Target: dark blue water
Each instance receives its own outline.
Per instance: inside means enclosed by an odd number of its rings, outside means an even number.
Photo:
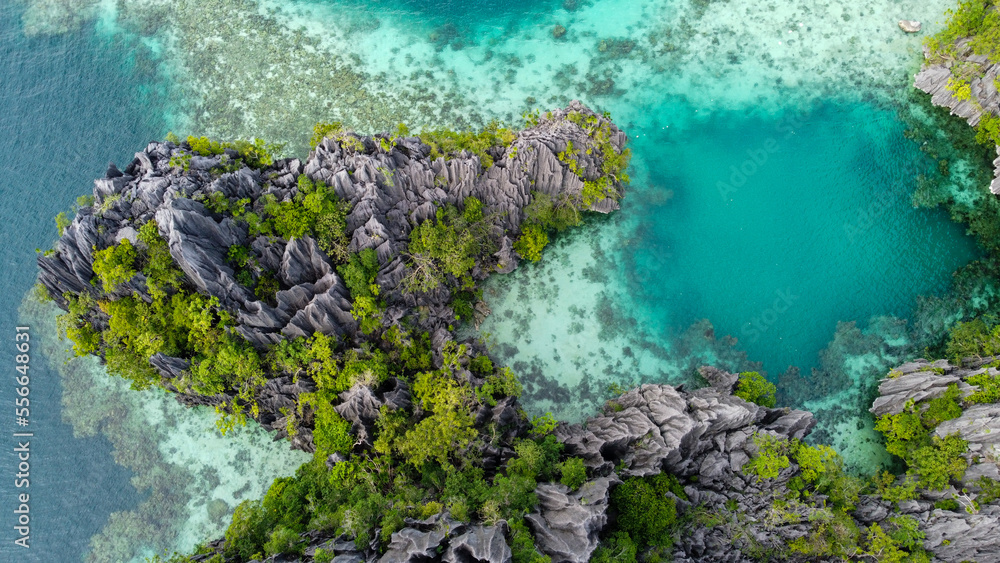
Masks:
[[[79,560],[93,534],[102,529],[110,512],[133,508],[141,498],[129,483],[130,473],[113,462],[106,438],[73,439],[71,427],[61,421],[59,379],[40,356],[31,359],[30,431],[36,431],[30,445],[30,488],[17,490],[13,487],[17,461],[14,457],[14,373],[13,342],[18,306],[36,277],[35,248],[49,246],[57,234],[52,218],[60,211],[68,210],[78,195],[87,193],[94,178],[101,175],[109,162],[127,163],[136,150],[165,133],[162,116],[150,87],[140,88],[128,45],[101,41],[90,27],[53,38],[26,38],[21,31],[19,8],[8,1],[0,4],[0,196],[3,275],[0,282],[0,361],[6,374],[0,381],[0,431],[4,448],[0,469],[0,561],[49,563]],[[30,550],[14,546],[14,493],[27,492],[30,496]]]

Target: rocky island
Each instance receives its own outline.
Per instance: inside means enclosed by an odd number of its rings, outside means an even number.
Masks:
[[[575,102],[565,109],[531,115],[520,132],[493,125],[475,134],[446,131],[360,135],[332,123],[317,125],[309,158],[276,160],[267,144],[190,138],[151,143],[121,170],[112,164],[72,220],[62,217],[56,248],[39,258],[41,287],[66,313],[59,322],[78,354],[96,354],[136,388],[163,387],[185,404],[215,406],[222,431],[251,419],[314,457],[293,476],[276,480],[264,498],[239,505],[225,537],[203,544],[195,553],[155,559],[182,562],[423,562],[560,563],[654,561],[1000,561],[1000,404],[1000,333],[978,320],[956,325],[944,346],[949,359],[912,361],[886,374],[871,410],[899,466],[873,478],[848,474],[834,449],[808,441],[815,421],[809,412],[775,407],[774,386],[756,372],[732,373],[706,366],[698,370],[705,384],[697,389],[652,384],[614,392],[599,413],[578,426],[526,415],[517,402],[522,387],[512,370],[495,364],[485,343],[456,336],[459,323],[475,323],[488,313],[477,283],[541,258],[550,236],[585,221],[588,214],[614,212],[628,185],[626,135],[610,120]]]

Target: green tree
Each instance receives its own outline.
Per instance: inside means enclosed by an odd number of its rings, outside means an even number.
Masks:
[[[750,402],[769,408],[773,408],[776,403],[776,386],[769,381],[757,372],[743,372],[739,374],[736,388],[734,395]]]
[[[542,251],[549,241],[547,233],[538,225],[525,225],[521,231],[521,235],[515,243],[513,247],[516,252],[523,258],[536,262],[540,260]]]
[[[92,266],[94,273],[100,281],[105,291],[110,292],[114,291],[119,284],[129,281],[136,273],[135,264],[138,254],[135,248],[128,239],[124,239],[119,243],[99,251],[94,251],[94,261]]]

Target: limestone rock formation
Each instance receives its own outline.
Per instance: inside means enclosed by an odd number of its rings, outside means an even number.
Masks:
[[[963,561],[1000,562],[1000,537],[996,532],[1000,527],[1000,503],[996,500],[987,502],[980,495],[979,479],[983,477],[996,481],[1000,479],[1000,403],[984,403],[966,406],[959,417],[941,422],[933,431],[933,435],[942,438],[956,434],[968,443],[968,451],[963,455],[971,464],[962,477],[961,491],[950,485],[941,491],[921,490],[919,499],[899,503],[899,512],[916,517],[925,536],[924,545],[939,561],[959,563]],[[967,381],[972,377],[984,374],[1000,377],[1000,371],[993,365],[997,358],[981,358],[966,358],[960,367],[942,359],[931,363],[920,358],[896,368],[880,384],[878,397],[870,410],[877,416],[902,413],[909,403],[941,397],[950,385],[956,385],[963,397],[968,397],[980,389]],[[956,510],[935,509],[934,502],[939,500],[954,500],[960,505]]]

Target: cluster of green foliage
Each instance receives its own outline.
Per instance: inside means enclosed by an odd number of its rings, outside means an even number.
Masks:
[[[744,465],[743,472],[757,476],[759,480],[776,478],[782,470],[790,467],[789,453],[790,445],[788,441],[769,434],[756,433],[752,438],[758,452]]]
[[[523,390],[518,378],[511,369],[505,366],[501,368],[496,374],[487,376],[483,384],[476,389],[477,398],[481,403],[496,407],[499,398],[508,397],[518,398]],[[491,362],[488,367],[478,369],[492,373],[494,369]],[[470,369],[478,372],[477,367],[470,362]],[[488,356],[479,356],[475,359],[484,358],[489,362]]]
[[[965,358],[1000,355],[1000,325],[988,326],[980,317],[970,321],[957,323],[951,328],[945,348],[945,352],[954,364],[960,365]]]
[[[688,500],[675,476],[663,473],[648,477],[630,477],[611,491],[611,506],[617,515],[614,525],[606,528],[601,546],[595,551],[591,559],[591,563],[634,563],[641,552],[645,561],[658,561],[668,554],[674,542],[678,527],[676,498]]]
[[[215,141],[206,137],[198,137],[188,136],[186,142],[192,152],[202,156],[207,156],[225,155],[225,149],[231,149],[239,153],[239,157],[233,163],[223,162],[223,166],[228,166],[238,170],[243,164],[254,169],[259,169],[269,166],[274,163],[274,155],[278,153],[283,149],[282,145],[266,143],[258,138],[249,141],[241,140],[226,142]]]
[[[474,284],[471,273],[478,257],[495,251],[495,243],[491,235],[493,218],[484,214],[482,202],[473,196],[463,200],[463,211],[450,205],[437,209],[436,220],[425,220],[411,232],[408,253],[410,269],[402,284],[410,292],[421,292],[432,291],[451,278],[462,288],[471,289]]]
[[[968,448],[968,444],[955,434],[941,439],[932,432],[941,422],[956,418],[962,414],[961,393],[956,384],[951,384],[942,396],[918,403],[910,400],[901,413],[884,415],[878,418],[875,428],[885,436],[887,450],[905,461],[908,467],[908,475],[916,479],[921,487],[942,490],[953,480],[961,478],[969,464],[963,456]]]
[[[536,262],[540,260],[542,251],[549,241],[548,233],[561,231],[581,223],[580,211],[576,204],[567,196],[563,196],[557,201],[550,196],[541,192],[533,191],[532,200],[525,209],[525,217],[522,223],[520,238],[514,243],[514,250],[523,258]]]
[[[138,255],[137,251],[128,239],[124,239],[120,243],[101,250],[94,250],[92,270],[106,292],[114,292],[117,286],[130,280],[136,273],[134,265]],[[96,286],[96,281],[91,282]]]
[[[490,478],[473,445],[496,440],[497,434],[481,433],[472,425],[471,412],[490,398],[496,399],[500,390],[475,387],[461,375],[476,362],[476,371],[492,369],[492,363],[479,360],[465,345],[446,344],[440,369],[408,369],[399,348],[414,340],[411,335],[393,334],[392,351],[348,351],[339,353],[335,339],[318,335],[277,345],[268,357],[275,370],[315,380],[318,391],[305,399],[316,421],[315,441],[318,449],[312,461],[299,468],[295,477],[277,480],[262,501],[248,501],[240,506],[226,535],[226,556],[242,561],[278,553],[301,554],[300,533],[314,530],[333,535],[342,533],[354,538],[357,547],[368,547],[377,530],[383,547],[403,525],[405,518],[424,519],[445,510],[458,520],[495,523],[505,519],[511,528],[509,541],[517,563],[546,563],[550,559],[538,553],[523,518],[538,503],[534,491],[539,481],[560,478],[578,487],[587,472],[581,461],[570,458],[560,463],[562,445],[549,433],[513,439],[514,458]],[[377,421],[374,450],[354,447],[347,423],[337,417],[333,407],[336,393],[356,383],[378,386],[388,374],[412,381],[413,410],[396,410],[384,405]],[[348,458],[329,469],[325,460],[334,451]],[[486,376],[504,379],[513,377],[494,370]]]
[[[310,235],[316,239],[318,245],[331,259],[335,263],[344,263],[347,259],[349,242],[346,231],[346,216],[349,206],[337,197],[333,190],[322,182],[313,182],[304,174],[299,176],[297,190],[291,200],[279,201],[272,193],[264,196],[264,216],[260,217],[254,213],[246,213],[246,219],[250,227],[251,235],[262,234],[279,236],[287,240]]]
[[[227,253],[227,261],[234,269],[237,281],[242,285],[248,288],[252,288],[256,297],[272,306],[276,305],[276,294],[280,289],[280,284],[275,274],[262,268],[256,256],[251,249],[241,245],[235,245],[228,248]]]
[[[66,228],[71,224],[71,220],[70,220],[65,212],[61,212],[55,217],[55,221],[59,237],[62,237]]]
[[[543,228],[537,225],[527,224],[522,227],[520,236],[513,246],[514,250],[523,258],[536,262],[540,261],[542,251],[549,241],[549,237]]]
[[[220,427],[224,430],[244,421],[243,410],[247,404],[257,416],[256,392],[265,382],[259,355],[251,346],[231,331],[233,323],[229,314],[219,308],[218,299],[206,297],[183,287],[183,274],[172,261],[166,241],[162,239],[154,222],[150,221],[139,229],[138,246],[125,239],[116,245],[95,252],[94,271],[107,293],[133,277],[138,269],[144,273],[150,297],[149,301],[135,294],[117,298],[105,293],[105,298],[97,301],[85,294],[66,297],[71,308],[61,323],[77,354],[100,353],[105,359],[109,373],[129,380],[133,388],[140,389],[162,384],[160,375],[149,363],[150,357],[157,353],[190,359],[191,365],[183,377],[170,383],[180,389],[204,395],[213,395],[227,391],[233,392],[237,399],[230,404],[220,405]],[[88,317],[95,307],[108,318],[106,330],[97,331]]]
[[[482,168],[486,169],[493,165],[493,158],[489,153],[490,149],[509,146],[514,140],[516,135],[514,130],[502,127],[495,119],[479,132],[466,131],[462,132],[447,130],[440,130],[422,131],[418,137],[431,148],[430,158],[434,159],[441,158],[451,158],[457,156],[463,151],[468,151],[479,157]]]
[[[606,198],[619,199],[622,195],[615,187],[616,183],[624,186],[628,185],[630,178],[626,172],[631,156],[631,150],[627,148],[620,151],[616,149],[611,140],[612,133],[610,119],[601,120],[595,115],[585,116],[581,113],[573,111],[568,114],[567,119],[576,124],[586,131],[593,144],[585,150],[586,154],[592,154],[595,150],[599,153],[601,160],[601,176],[594,180],[584,178],[584,185],[582,195],[582,203],[585,208],[600,200]],[[568,159],[563,161],[570,163]]]
[[[869,485],[844,470],[843,461],[833,449],[823,445],[811,446],[796,440],[786,440],[764,434],[756,434],[753,440],[759,452],[744,467],[744,471],[764,479],[777,477],[781,471],[795,463],[799,470],[788,482],[788,491],[773,500],[771,511],[773,517],[785,523],[799,522],[808,526],[808,533],[787,543],[788,555],[803,556],[813,559],[839,558],[848,559],[863,555],[878,561],[927,561],[916,520],[908,518],[891,518],[881,526],[876,524],[866,530],[860,527],[851,514],[861,494]],[[892,487],[896,477],[886,473],[876,481],[880,492],[891,490],[898,500],[913,498],[914,480],[900,487]],[[748,538],[747,553],[755,552],[753,541]],[[891,494],[881,495],[889,501]],[[820,499],[821,505],[809,499]],[[783,555],[770,553],[769,557]]]
[[[776,394],[777,388],[758,372],[742,372],[739,375],[734,395],[750,402],[769,408],[773,408],[776,403]]]
[[[929,47],[933,59],[944,60],[956,58],[955,43],[960,39],[970,37],[969,45],[975,55],[984,55],[993,63],[1000,62],[1000,20],[994,0],[968,0],[959,3],[957,10],[948,10],[949,17],[945,28],[937,34],[926,39],[925,44]]]
[[[969,403],[993,403],[1000,402],[1000,374],[992,375],[988,372],[984,372],[970,377],[966,379],[966,383],[979,387],[976,391],[964,400]]]
[[[363,333],[369,334],[381,327],[381,318],[385,305],[379,298],[380,288],[376,281],[379,267],[376,251],[372,249],[365,249],[359,253],[351,254],[347,264],[339,266],[338,270],[351,294],[353,301],[351,314],[358,322]]]
[[[313,126],[313,133],[310,139],[309,144],[311,149],[315,149],[321,142],[327,138],[331,137],[343,132],[343,126],[341,122],[319,122]]]

